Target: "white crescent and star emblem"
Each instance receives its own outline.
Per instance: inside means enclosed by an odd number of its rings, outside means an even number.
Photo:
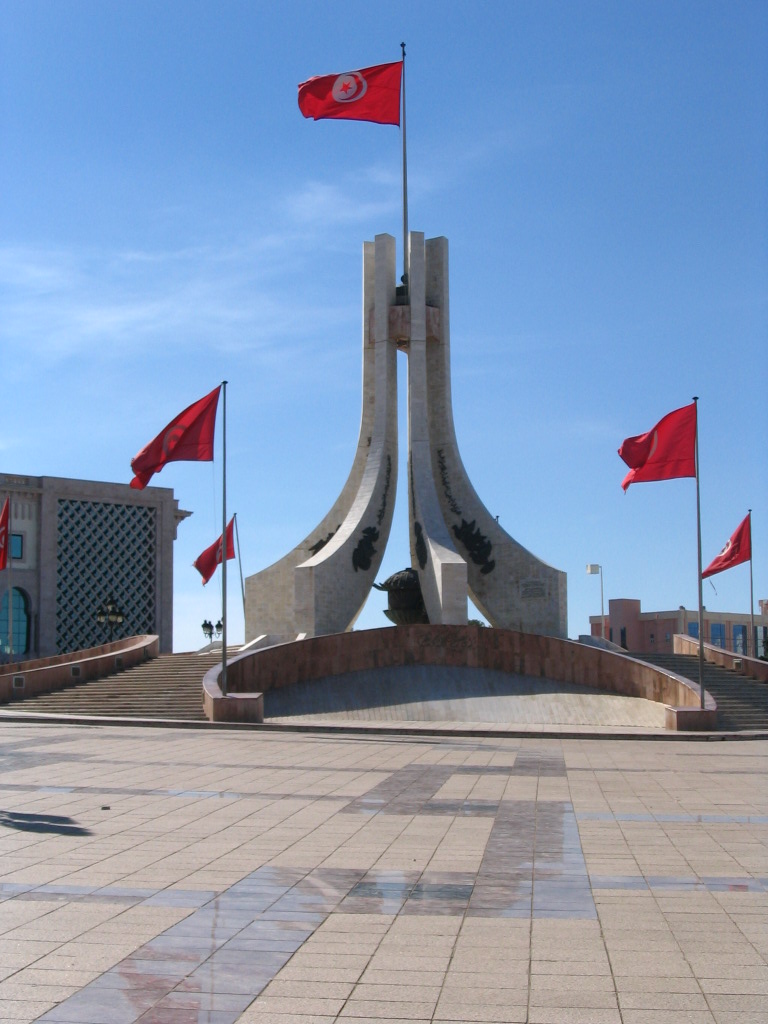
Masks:
[[[731,547],[732,543],[733,542],[729,539],[720,553],[720,557],[724,555],[728,552]]]
[[[339,103],[347,103],[356,101],[362,98],[365,94],[367,90],[367,82],[360,72],[352,72],[337,76],[332,88],[332,96],[334,100]]]
[[[162,445],[162,449],[165,455],[169,455],[174,450],[185,431],[185,427],[181,425],[176,425],[167,431],[163,438]]]

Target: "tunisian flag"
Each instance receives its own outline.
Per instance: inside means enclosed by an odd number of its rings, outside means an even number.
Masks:
[[[10,545],[9,498],[6,499],[0,512],[0,571],[5,570],[7,566],[9,545]]]
[[[702,573],[702,579],[723,571],[751,559],[751,518],[748,514],[735,531],[720,553]]]
[[[144,489],[154,473],[161,471],[166,463],[174,461],[213,461],[213,451],[216,412],[221,385],[218,385],[211,393],[185,409],[175,418],[131,460],[131,467],[135,474],[130,486],[136,489]]]
[[[313,77],[298,86],[298,105],[304,117],[317,119],[349,119],[396,125],[400,125],[400,94],[403,62],[399,61],[344,73]]]
[[[193,563],[194,567],[199,571],[203,578],[203,586],[207,583],[213,575],[218,565],[222,563],[222,535],[215,542],[203,551]],[[227,560],[235,558],[233,533],[234,515],[227,526],[226,533]]]
[[[678,478],[696,476],[695,453],[696,423],[696,402],[668,414],[646,433],[625,439],[617,452],[630,469],[621,484],[625,492],[632,483],[657,481]]]

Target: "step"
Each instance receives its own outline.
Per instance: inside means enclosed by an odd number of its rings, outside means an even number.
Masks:
[[[704,663],[702,675],[704,686],[717,703],[719,728],[730,730],[768,728],[768,685],[711,663]],[[635,653],[630,656],[687,677],[698,684],[700,669],[698,655],[686,655]]]
[[[207,671],[221,661],[221,652],[198,655],[190,652],[176,655],[165,655],[103,678],[86,682],[74,682],[62,690],[14,701],[12,705],[13,710],[55,714],[163,719],[204,720],[202,681]]]

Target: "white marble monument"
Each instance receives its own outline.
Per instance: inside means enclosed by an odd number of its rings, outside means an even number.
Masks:
[[[447,238],[424,239],[422,232],[409,233],[409,292],[396,288],[395,239],[385,234],[363,245],[363,396],[360,432],[351,472],[336,502],[312,533],[279,561],[246,579],[246,641],[284,639],[341,632],[351,629],[375,581],[390,532],[398,477],[396,350],[403,349],[408,354],[408,472],[411,563],[418,573],[425,607],[431,624],[466,624],[468,595],[493,626],[561,637],[567,636],[566,576],[534,556],[506,533],[480,501],[466,474],[456,441],[451,402],[448,262]]]

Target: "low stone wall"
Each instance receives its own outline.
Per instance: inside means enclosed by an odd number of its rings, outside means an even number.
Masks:
[[[157,656],[159,652],[159,638],[155,635],[144,635],[119,640],[82,651],[23,662],[0,669],[0,704],[59,690],[77,681],[86,681],[115,673]]]
[[[223,694],[220,687],[221,665],[214,665],[206,674],[203,681],[203,710],[210,722],[237,722],[262,723],[264,719],[263,712],[263,692],[248,692],[243,689],[244,675],[237,666],[263,653],[261,649],[243,654],[228,662],[227,669],[228,694]]]
[[[319,636],[276,646],[240,656],[228,665],[229,698],[223,698],[218,688],[219,666],[206,676],[206,713],[211,720],[235,720],[235,697],[253,699],[274,688],[360,670],[383,669],[411,664],[493,669],[514,674],[537,676],[559,682],[589,686],[600,690],[657,701],[668,706],[667,728],[710,729],[716,725],[716,704],[710,696],[705,694],[705,709],[701,711],[699,689],[690,680],[635,659],[571,641],[551,637],[476,626],[452,626],[412,625]],[[213,704],[229,701],[229,707],[216,711]]]
[[[733,671],[744,676],[768,683],[768,661],[750,657],[725,650],[709,643],[704,643],[704,653],[705,661]],[[699,651],[698,639],[690,637],[684,634],[676,634],[673,639],[673,650],[675,654],[698,655]]]

